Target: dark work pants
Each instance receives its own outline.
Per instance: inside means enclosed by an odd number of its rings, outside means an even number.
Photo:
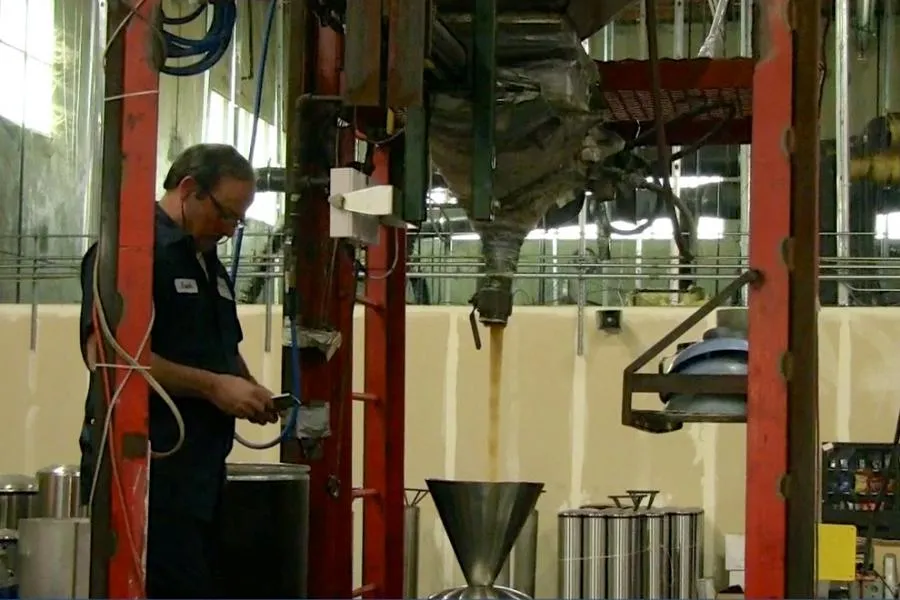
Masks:
[[[216,545],[216,527],[214,522],[208,522],[178,511],[162,511],[154,508],[149,515],[147,550],[147,597],[163,599],[177,598],[184,599],[209,599],[218,597],[212,570],[213,558]]]

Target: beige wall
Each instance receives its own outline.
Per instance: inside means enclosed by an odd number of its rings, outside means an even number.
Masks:
[[[661,489],[661,503],[704,506],[707,520],[706,571],[721,567],[722,534],[743,531],[744,489],[744,429],[737,425],[698,425],[668,436],[654,436],[623,428],[619,423],[621,372],[626,363],[684,318],[688,309],[625,309],[621,334],[586,331],[584,358],[575,354],[575,308],[519,308],[506,333],[503,391],[503,477],[543,481],[547,487],[539,506],[541,511],[538,598],[555,593],[555,511],[632,488]],[[476,478],[485,477],[487,351],[474,351],[465,308],[409,308],[406,485],[418,488],[425,477]],[[3,425],[4,453],[0,454],[0,473],[29,472],[51,463],[77,461],[76,444],[86,380],[76,346],[77,306],[39,306],[33,350],[30,306],[0,306],[0,354],[3,358],[7,401]],[[896,357],[900,330],[900,311],[889,309],[832,309],[821,312],[821,440],[890,440],[896,408]],[[421,593],[459,583],[459,572],[428,500],[423,503],[421,550]],[[264,307],[240,307],[247,339],[242,349],[255,373],[273,388],[278,386],[279,354],[265,351]],[[234,460],[276,460],[277,453],[234,450]],[[359,327],[355,341],[357,390],[361,384],[363,333]],[[276,432],[241,428],[248,437],[262,441]],[[360,480],[361,445],[356,438],[356,481]],[[276,322],[271,346],[277,350],[280,340]]]

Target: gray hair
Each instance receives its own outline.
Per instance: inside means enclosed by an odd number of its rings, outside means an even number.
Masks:
[[[163,187],[166,191],[174,190],[186,177],[190,177],[197,181],[199,187],[206,192],[211,191],[223,178],[228,177],[243,181],[256,181],[255,171],[249,161],[232,146],[225,144],[208,144],[204,143],[188,147],[174,160],[164,180]]]

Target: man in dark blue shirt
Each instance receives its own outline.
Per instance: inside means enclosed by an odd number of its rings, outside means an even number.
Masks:
[[[243,220],[255,193],[255,173],[248,161],[229,145],[203,144],[188,148],[173,163],[163,184],[165,192],[156,208],[153,283],[154,323],[152,328],[150,373],[173,399],[184,422],[185,435],[181,448],[173,455],[151,461],[147,553],[147,593],[149,598],[212,598],[217,596],[210,567],[215,546],[216,517],[226,474],[225,461],[232,448],[236,417],[258,423],[277,422],[269,391],[255,382],[237,348],[243,336],[237,316],[234,285],[216,253],[218,242],[232,235]],[[97,337],[93,321],[93,283],[97,244],[86,252],[80,269],[83,292],[80,340],[86,365],[92,370],[97,358]],[[166,452],[178,443],[179,431],[171,411],[159,396],[151,392],[149,403],[151,448]],[[94,412],[90,389],[80,441],[82,452],[82,500],[89,503],[97,462],[98,440],[92,439]],[[97,377],[91,377],[91,387],[98,385]]]

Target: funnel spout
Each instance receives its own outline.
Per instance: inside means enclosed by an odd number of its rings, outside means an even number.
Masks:
[[[513,301],[512,282],[516,272],[521,249],[527,234],[520,226],[490,222],[476,225],[482,241],[482,253],[485,261],[484,274],[474,300],[475,307],[479,314],[479,320],[486,325],[506,325],[512,312]]]
[[[543,483],[454,481],[433,479],[426,481],[435,506],[467,583],[470,588],[491,588],[525,523],[534,508],[543,489]]]

